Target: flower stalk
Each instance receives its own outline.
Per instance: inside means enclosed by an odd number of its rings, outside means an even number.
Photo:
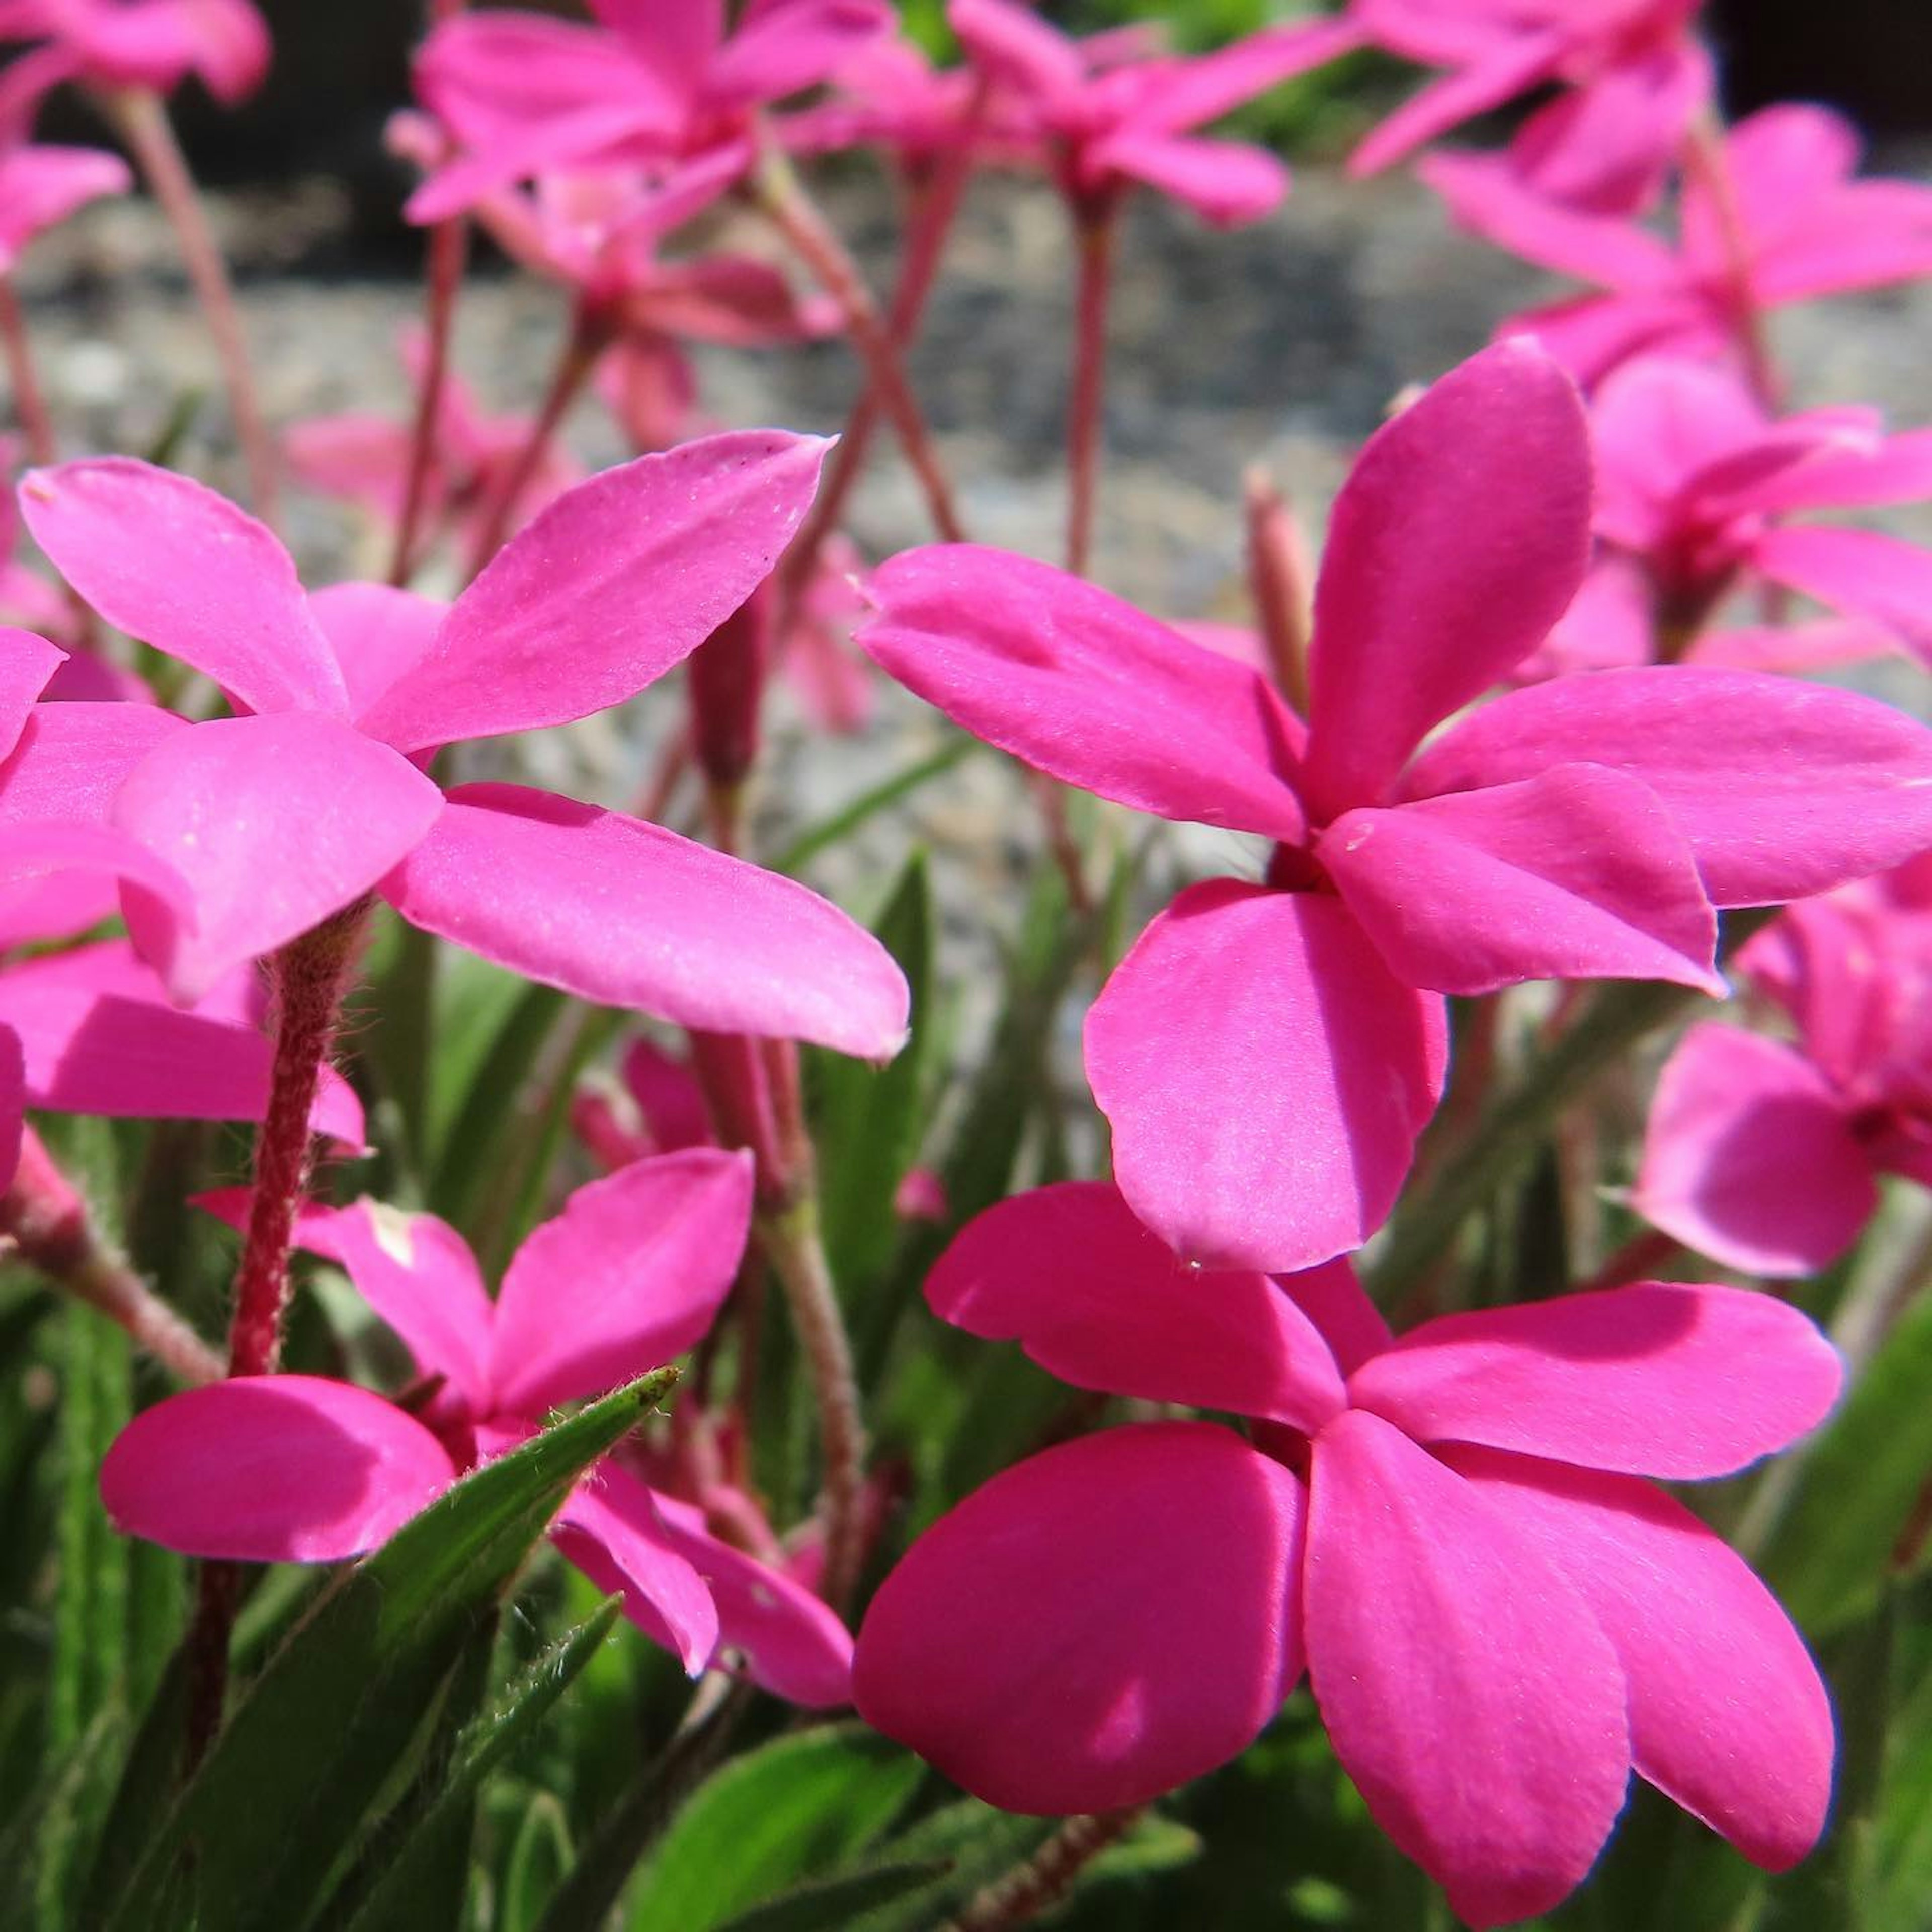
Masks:
[[[1102,426],[1108,319],[1117,229],[1118,198],[1111,194],[1074,204],[1078,268],[1072,378],[1066,431],[1069,481],[1066,568],[1075,575],[1087,575],[1090,557]]]
[[[1079,1815],[1067,1819],[1031,1858],[979,1893],[946,1928],[946,1932],[1003,1932],[1005,1928],[1028,1924],[1066,1896],[1082,1870],[1096,1857],[1125,1834],[1142,1816],[1141,1807],[1112,1812]]]

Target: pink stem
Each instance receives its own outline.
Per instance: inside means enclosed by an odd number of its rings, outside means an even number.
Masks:
[[[1691,122],[1683,152],[1685,170],[1700,179],[1711,201],[1726,256],[1731,321],[1753,392],[1767,412],[1776,412],[1781,406],[1782,386],[1769,349],[1764,313],[1753,286],[1748,238],[1721,126],[1712,110],[1706,106]]]
[[[403,507],[396,533],[388,581],[397,586],[406,586],[413,573],[418,536],[436,453],[448,369],[450,342],[456,305],[467,260],[468,221],[460,214],[436,224],[429,237],[425,305],[426,361],[414,419]]]
[[[14,410],[33,464],[41,466],[57,461],[57,448],[51,416],[38,382],[23,311],[10,278],[0,274],[0,338],[13,394]]]
[[[1582,1290],[1615,1288],[1648,1278],[1682,1252],[1682,1244],[1673,1237],[1658,1229],[1646,1229],[1638,1232],[1605,1260],[1594,1275],[1580,1286]]]
[[[866,364],[871,385],[890,418],[923,495],[934,527],[944,542],[955,542],[964,539],[949,484],[922,414],[904,378],[899,355],[855,263],[809,197],[783,154],[768,147],[750,190],[753,199],[820,286],[838,303],[855,348]]]
[[[1069,484],[1066,567],[1073,574],[1084,575],[1088,569],[1096,490],[1106,346],[1106,326],[1116,226],[1114,203],[1111,199],[1075,209],[1078,256],[1073,377],[1067,428]]]
[[[128,89],[104,96],[111,116],[135,156],[145,178],[172,226],[214,344],[249,479],[253,507],[265,522],[278,521],[278,481],[275,452],[260,409],[249,364],[244,332],[231,280],[160,95],[149,90]]]

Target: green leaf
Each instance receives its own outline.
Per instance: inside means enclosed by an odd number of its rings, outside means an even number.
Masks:
[[[387,1866],[348,1924],[356,1932],[421,1932],[427,1926],[450,1924],[443,1870],[450,1845],[460,1844],[462,1866],[466,1867],[476,1801],[484,1781],[541,1724],[587,1664],[621,1615],[621,1599],[607,1600],[590,1621],[566,1634],[537,1658],[488,1713],[469,1726],[458,1741],[439,1792],[409,1832],[388,1848]]]
[[[875,1280],[884,1270],[899,1232],[894,1195],[917,1156],[926,1123],[926,1100],[932,1061],[934,927],[931,884],[925,856],[916,852],[908,862],[872,930],[904,973],[910,990],[911,1038],[906,1048],[882,1068],[820,1049],[810,1052],[806,1060],[819,1162],[820,1222],[833,1276],[848,1294]]]
[[[776,857],[771,869],[793,875],[820,852],[843,840],[883,808],[902,800],[958,764],[980,746],[980,741],[958,732],[940,749],[889,777],[803,832]]]
[[[950,1861],[941,1858],[921,1862],[894,1862],[875,1864],[801,1885],[730,1919],[720,1932],[847,1932],[854,1916],[928,1887],[951,1870]]]
[[[781,1738],[728,1763],[698,1790],[678,1812],[645,1868],[628,1920],[628,1932],[707,1932],[753,1905],[804,1880],[831,1873],[874,1844],[910,1799],[925,1773],[918,1759],[860,1725],[849,1723]]]
[[[639,1421],[675,1378],[663,1370],[625,1387],[464,1479],[364,1562],[340,1575],[266,1664],[140,1858],[105,1922],[114,1932],[291,1932],[309,1920],[329,1869],[360,1838],[422,1739],[455,1666],[578,1475]]]
[[[530,1793],[505,1864],[495,1918],[495,1932],[535,1932],[548,1899],[572,1866],[573,1847],[568,1822],[562,1803],[548,1791]]]
[[[1759,1556],[1757,1568],[1794,1618],[1815,1636],[1844,1622],[1874,1604],[1894,1544],[1920,1496],[1932,1456],[1932,1299],[1922,1296],[1910,1307],[1864,1370],[1832,1420],[1798,1454],[1796,1478],[1782,1514]]]
[[[1059,1827],[1059,1820],[1004,1814],[978,1801],[967,1798],[934,1811],[880,1848],[885,1856],[899,1862],[944,1860],[948,1869],[922,1889],[865,1912],[851,1922],[849,1932],[929,1932],[966,1904],[981,1889],[1035,1855]]]

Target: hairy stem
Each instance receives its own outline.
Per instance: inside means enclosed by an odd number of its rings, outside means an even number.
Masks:
[[[160,95],[149,90],[127,88],[104,96],[109,114],[135,158],[146,181],[174,230],[187,270],[214,341],[256,514],[272,526],[278,519],[278,478],[274,448],[259,406],[238,308],[231,280]]]
[[[898,351],[856,265],[810,197],[785,156],[768,145],[749,190],[752,200],[824,290],[838,303],[855,348],[866,364],[871,386],[890,419],[926,501],[930,519],[942,541],[963,541],[964,532],[947,481],[922,413],[907,384]]]
[[[1096,204],[1074,209],[1078,257],[1072,378],[1066,432],[1069,484],[1066,568],[1075,575],[1086,575],[1090,562],[1101,434],[1106,347],[1106,331],[1116,229],[1115,204],[1112,197]]]
[[[1139,1808],[1113,1812],[1079,1815],[1067,1819],[1030,1859],[980,1892],[944,1929],[944,1932],[1002,1932],[1002,1929],[1028,1924],[1065,1896],[1085,1865],[1130,1830],[1142,1814]]]

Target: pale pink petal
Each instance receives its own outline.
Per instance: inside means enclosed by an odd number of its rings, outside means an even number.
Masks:
[[[1639,1214],[1695,1251],[1753,1274],[1774,1277],[1805,1276],[1821,1270],[1852,1243],[1879,1204],[1870,1161],[1852,1131],[1851,1105],[1813,1061],[1785,1044],[1712,1023],[1690,1029],[1666,1064],[1658,1082],[1632,1204]]]
[[[968,1790],[1006,1810],[1052,1815],[1142,1803],[1235,1756],[1272,1718],[1303,1666],[1294,1583],[1302,1558],[1304,1493],[1298,1480],[1224,1429],[1197,1423],[1126,1426],[1060,1446],[1010,1468],[970,1496],[918,1540],[874,1598],[860,1631],[854,1664],[854,1698],[866,1720],[927,1759]]]
[[[1910,640],[1922,658],[1932,659],[1932,552],[1882,532],[1830,526],[1784,526],[1766,531],[1751,548],[1751,561],[1762,574],[1834,608],[1885,624]]]
[[[1351,1376],[1349,1397],[1421,1442],[1471,1442],[1594,1467],[1675,1480],[1728,1474],[1801,1436],[1829,1412],[1843,1383],[1843,1363],[1808,1316],[1759,1290],[1693,1284],[1648,1282],[1438,1318],[1410,1332]]]
[[[371,413],[356,412],[292,423],[281,435],[282,449],[291,474],[312,490],[356,504],[388,523],[398,520],[406,494],[412,436],[410,425]],[[442,479],[433,464],[427,482],[430,493],[428,506],[433,508],[442,494]]]
[[[1802,672],[1854,663],[1900,653],[1902,641],[1889,629],[1857,619],[1826,620],[1781,626],[1744,627],[1703,633],[1692,644],[1687,661],[1707,668],[1767,672]]]
[[[329,718],[299,712],[211,721],[164,740],[124,780],[112,807],[113,824],[139,838],[190,883],[196,914],[191,927],[132,887],[124,894],[130,933],[180,1002],[192,1003],[234,964],[272,952],[369,891],[427,834],[443,808],[440,790],[399,754]]]
[[[692,1563],[710,1590],[717,1610],[721,1646],[742,1653],[751,1679],[774,1694],[806,1708],[827,1709],[851,1701],[852,1635],[826,1604],[784,1572],[727,1543],[706,1528],[702,1511],[667,1496],[653,1496],[666,1541]]]
[[[1288,80],[1361,47],[1365,39],[1362,27],[1353,20],[1317,18],[1264,28],[1208,54],[1165,63],[1149,80],[1144,100],[1136,104],[1131,118],[1133,127],[1154,132],[1178,133],[1209,123]],[[1082,44],[1090,68],[1096,60],[1091,38]],[[1150,58],[1152,50],[1129,57],[1132,60]]]
[[[1338,1757],[1390,1838],[1444,1886],[1453,1910],[1478,1927],[1527,1918],[1556,1906],[1589,1870],[1623,1804],[1630,1766],[1624,1676],[1614,1651],[1577,1591],[1489,1499],[1378,1418],[1352,1412],[1331,1424],[1314,1443],[1304,1609],[1312,1688]]]
[[[1648,662],[1654,651],[1649,589],[1642,571],[1632,560],[1600,554],[1571,604],[1540,647],[1516,668],[1514,680],[1527,683],[1548,677]]]
[[[1310,1267],[1363,1244],[1385,1217],[1412,1160],[1414,1142],[1440,1096],[1447,1054],[1442,1002],[1397,982],[1344,905],[1330,895],[1276,892],[1222,880],[1188,888],[1149,926],[1104,988],[1086,1021],[1084,1059],[1094,1096],[1114,1128],[1116,1178],[1133,1212],[1185,1259],[1214,1267],[1280,1271]]]
[[[1594,386],[1627,358],[1649,352],[1711,356],[1724,352],[1730,338],[1720,314],[1694,290],[1670,289],[1651,292],[1586,296],[1522,311],[1501,325],[1499,335],[1527,335],[1556,358],[1586,388]]]
[[[1892,707],[1859,694],[1772,676],[1693,666],[1616,669],[1516,691],[1479,710],[1424,752],[1404,778],[1404,792],[1412,798],[1532,778],[1552,765],[1581,761],[1608,766],[1640,779],[1658,794],[1691,844],[1708,898],[1718,907],[1780,903],[1886,868],[1932,845],[1932,733]]]
[[[966,1225],[935,1265],[926,1282],[926,1300],[939,1317],[986,1340],[1018,1340],[1031,1359],[1061,1379],[1089,1389],[1276,1419],[1311,1434],[1344,1405],[1341,1379],[1324,1341],[1288,1294],[1262,1274],[1206,1271],[1186,1266],[1133,1216],[1117,1189],[1105,1183],[1071,1181],[1040,1188],[998,1204]]]
[[[310,615],[292,559],[272,532],[223,496],[186,477],[130,458],[106,457],[28,472],[19,489],[22,514],[35,540],[76,591],[110,623],[206,674],[249,709],[261,712],[297,710],[346,716],[346,698],[326,641]]]
[[[880,566],[868,586],[880,611],[856,633],[856,640],[891,674],[974,734],[1064,782],[1160,815],[1299,840],[1306,824],[1292,783],[1303,735],[1299,723],[1258,672],[1197,645],[1093,585],[1042,564],[977,546],[944,545],[908,551]]]
[[[1932,270],[1932,190],[1918,182],[1863,179],[1823,200],[1806,220],[1787,224],[1765,244],[1752,279],[1758,298],[1768,305],[1856,289],[1879,287],[1920,278]]]
[[[1550,75],[1562,58],[1562,43],[1555,34],[1526,32],[1470,64],[1429,82],[1372,129],[1349,157],[1348,172],[1357,176],[1374,173],[1407,157],[1418,148],[1463,122],[1498,106]]]
[[[8,626],[0,626],[0,762],[12,753],[44,687],[68,654],[37,634]]]
[[[602,1004],[633,1007],[694,1028],[804,1039],[866,1058],[889,1058],[904,1040],[909,997],[903,976],[884,947],[836,908],[801,886],[640,821],[520,787],[478,784],[453,791],[439,821],[382,889],[405,919],[512,970]]]
[[[428,1429],[389,1402],[352,1384],[302,1374],[238,1378],[178,1394],[137,1415],[110,1446],[100,1472],[100,1492],[116,1528],[190,1556],[248,1562],[334,1562],[376,1547],[450,1486],[456,1473],[447,1453]]]
[[[20,250],[33,238],[61,222],[78,208],[100,196],[127,192],[132,185],[132,174],[118,156],[97,150],[34,144],[0,149],[0,273],[11,272]]]
[[[104,824],[117,792],[130,772],[158,745],[188,728],[188,721],[153,705],[113,702],[40,704],[30,713],[11,755],[0,764],[0,823],[23,824],[57,821]]]
[[[669,333],[697,340],[746,347],[797,341],[836,332],[842,319],[812,297],[800,296],[781,269],[754,256],[713,254],[656,266],[620,306],[620,314],[641,332]],[[654,353],[647,332],[632,352]],[[664,370],[637,372],[664,382]]]
[[[1588,429],[1575,387],[1557,364],[1534,345],[1511,340],[1486,351],[1450,373],[1370,440],[1334,505],[1316,600],[1306,793],[1324,815],[1377,802],[1414,747],[1431,727],[1502,678],[1541,641],[1574,598],[1588,562],[1591,481]]]
[[[711,67],[704,90],[707,100],[726,107],[776,100],[823,82],[870,41],[891,28],[893,14],[884,0],[767,0],[767,4],[748,8]]]
[[[0,899],[0,954],[26,945],[76,937],[119,913],[118,881],[107,875],[62,874]]]
[[[1341,816],[1322,836],[1316,848],[1321,863],[1393,972],[1410,985],[1471,996],[1537,978],[1658,979],[1686,985],[1723,997],[1727,988],[1714,966],[1717,922],[1687,841],[1655,794],[1640,782],[1598,766],[1565,764],[1531,780]]]
[[[428,650],[363,716],[363,728],[404,751],[568,722],[624,700],[682,659],[746,598],[770,571],[810,504],[827,442],[770,430],[713,436],[606,471],[559,497],[512,540],[453,605]]]
[[[686,1352],[707,1330],[734,1279],[748,1233],[753,1192],[750,1156],[703,1148],[642,1160],[572,1193],[561,1215],[534,1228],[509,1264],[496,1305],[490,1354],[492,1382],[500,1408],[534,1418],[556,1404],[604,1391]]]
[[[346,582],[314,592],[308,600],[311,614],[328,642],[346,690],[351,716],[360,716],[423,657],[446,612],[440,602],[409,590],[368,582]]]
[[[1083,159],[1088,175],[1121,174],[1185,202],[1214,226],[1230,227],[1259,220],[1280,205],[1290,189],[1288,169],[1271,153],[1250,145],[1183,135],[1152,134],[1130,127],[1090,146]]]
[[[689,1676],[698,1677],[710,1663],[717,1648],[719,1619],[710,1592],[694,1567],[675,1544],[655,1509],[651,1492],[608,1457],[574,1487],[551,1528],[551,1538],[564,1555],[603,1590],[623,1593],[626,1616],[679,1658]]]
[[[1068,102],[1078,94],[1085,80],[1085,64],[1076,44],[1014,0],[949,0],[946,14],[948,23],[973,64],[998,81],[1048,107]]]
[[[1616,1651],[1626,1679],[1633,1758],[1638,1772],[1762,1866],[1781,1871],[1807,1854],[1821,1833],[1831,1797],[1834,1738],[1831,1706],[1816,1668],[1787,1617],[1744,1562],[1679,1503],[1646,1484],[1627,1478],[1562,1468],[1479,1449],[1451,1448],[1442,1454],[1576,1588]]]
[[[185,879],[134,838],[108,826],[82,822],[0,825],[0,891],[8,894],[53,876],[73,872],[112,877],[137,886],[159,901],[176,917],[193,919],[194,898]]]

